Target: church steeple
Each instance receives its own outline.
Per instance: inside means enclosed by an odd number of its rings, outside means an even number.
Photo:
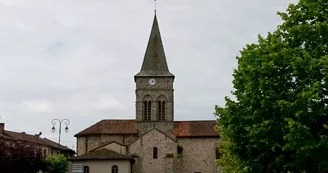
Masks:
[[[174,122],[174,91],[173,87],[174,79],[174,75],[169,71],[168,66],[166,59],[162,41],[157,18],[156,13],[155,14],[152,27],[148,43],[143,62],[140,72],[134,76],[135,81],[136,85],[136,119],[138,123],[138,129],[144,129],[142,124],[150,121],[157,122],[153,124],[155,128],[160,128],[162,123]],[[171,127],[166,124],[165,127]]]
[[[141,69],[139,73],[135,75],[135,77],[150,76],[169,76],[174,77],[174,75],[170,73],[168,67],[165,54],[163,45],[160,32],[157,18],[156,13],[155,14],[151,31],[148,43],[143,62]]]

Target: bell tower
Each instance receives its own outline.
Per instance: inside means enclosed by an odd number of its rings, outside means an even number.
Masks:
[[[138,123],[144,123],[149,124],[146,126],[161,126],[157,123],[163,124],[165,122],[174,122],[174,93],[173,84],[175,76],[169,71],[162,41],[157,18],[156,14],[155,14],[151,31],[142,66],[140,72],[135,75],[134,77],[136,85],[136,119]]]

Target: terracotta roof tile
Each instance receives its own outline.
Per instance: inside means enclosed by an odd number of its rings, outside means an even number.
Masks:
[[[78,160],[129,160],[130,158],[126,156],[115,152],[107,149],[102,149],[98,150],[91,152],[78,156],[74,157],[68,160],[73,160],[71,161]]]
[[[75,135],[75,137],[78,136],[90,135],[105,134],[109,135],[110,133],[111,135],[118,134],[137,134],[136,125],[136,121],[134,120],[101,120],[101,121],[80,132]]]
[[[46,145],[45,142],[46,141],[42,141],[44,140],[38,136],[33,135],[24,133],[22,131],[21,133],[17,132],[9,131],[5,130],[4,133],[6,135],[11,138],[15,140],[19,140],[29,142],[36,144],[42,145]]]
[[[82,131],[75,135],[75,137],[79,136],[90,135],[94,135],[105,134],[109,135],[132,134],[137,134],[136,125],[136,121],[134,120],[103,120],[99,122]],[[219,137],[218,133],[214,130],[215,124],[216,126],[216,121],[214,120],[209,120],[207,121],[175,121],[174,124],[174,128],[171,132],[177,137]]]
[[[50,146],[55,147],[53,148],[58,148],[62,150],[68,151],[74,153],[75,153],[75,151],[71,149],[66,146],[61,145],[57,145],[59,144],[49,139],[45,138],[43,138],[44,142],[48,144]]]
[[[12,139],[10,140],[14,139],[10,137],[4,133],[0,133],[0,138],[5,139]]]
[[[54,148],[59,148],[59,149],[68,151],[76,153],[75,152],[75,151],[67,147],[62,145],[57,145],[59,144],[46,138],[42,138],[37,135],[33,135],[29,134],[16,132],[10,131],[5,130],[3,134],[2,135],[5,139],[9,139],[14,140],[24,141],[39,145],[46,146],[50,146]]]
[[[219,135],[215,130],[214,128],[216,124],[216,121],[214,120],[212,121],[175,121],[174,124],[174,128],[172,131],[173,134],[177,137],[219,137]]]

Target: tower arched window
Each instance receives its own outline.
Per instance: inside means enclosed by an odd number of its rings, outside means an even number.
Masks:
[[[113,167],[112,165],[112,173],[118,173],[118,166],[114,165]]]
[[[157,120],[160,121],[164,121],[166,116],[165,117],[166,111],[166,106],[165,99],[162,95],[158,100],[157,105]]]
[[[150,97],[145,97],[144,101],[143,102],[143,120],[148,121],[152,120],[151,119],[151,107],[152,105]]]

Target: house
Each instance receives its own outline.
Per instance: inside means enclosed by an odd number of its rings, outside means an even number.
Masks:
[[[35,135],[24,133],[26,132],[18,132],[10,131],[5,129],[5,123],[0,123],[0,139],[2,139],[6,141],[19,141],[26,142],[27,144],[35,146],[40,148],[42,152],[42,153],[45,158],[50,155],[55,155],[62,154],[69,158],[75,155],[75,151],[65,146],[61,145],[46,138],[42,138],[41,135],[43,133],[35,134]]]

